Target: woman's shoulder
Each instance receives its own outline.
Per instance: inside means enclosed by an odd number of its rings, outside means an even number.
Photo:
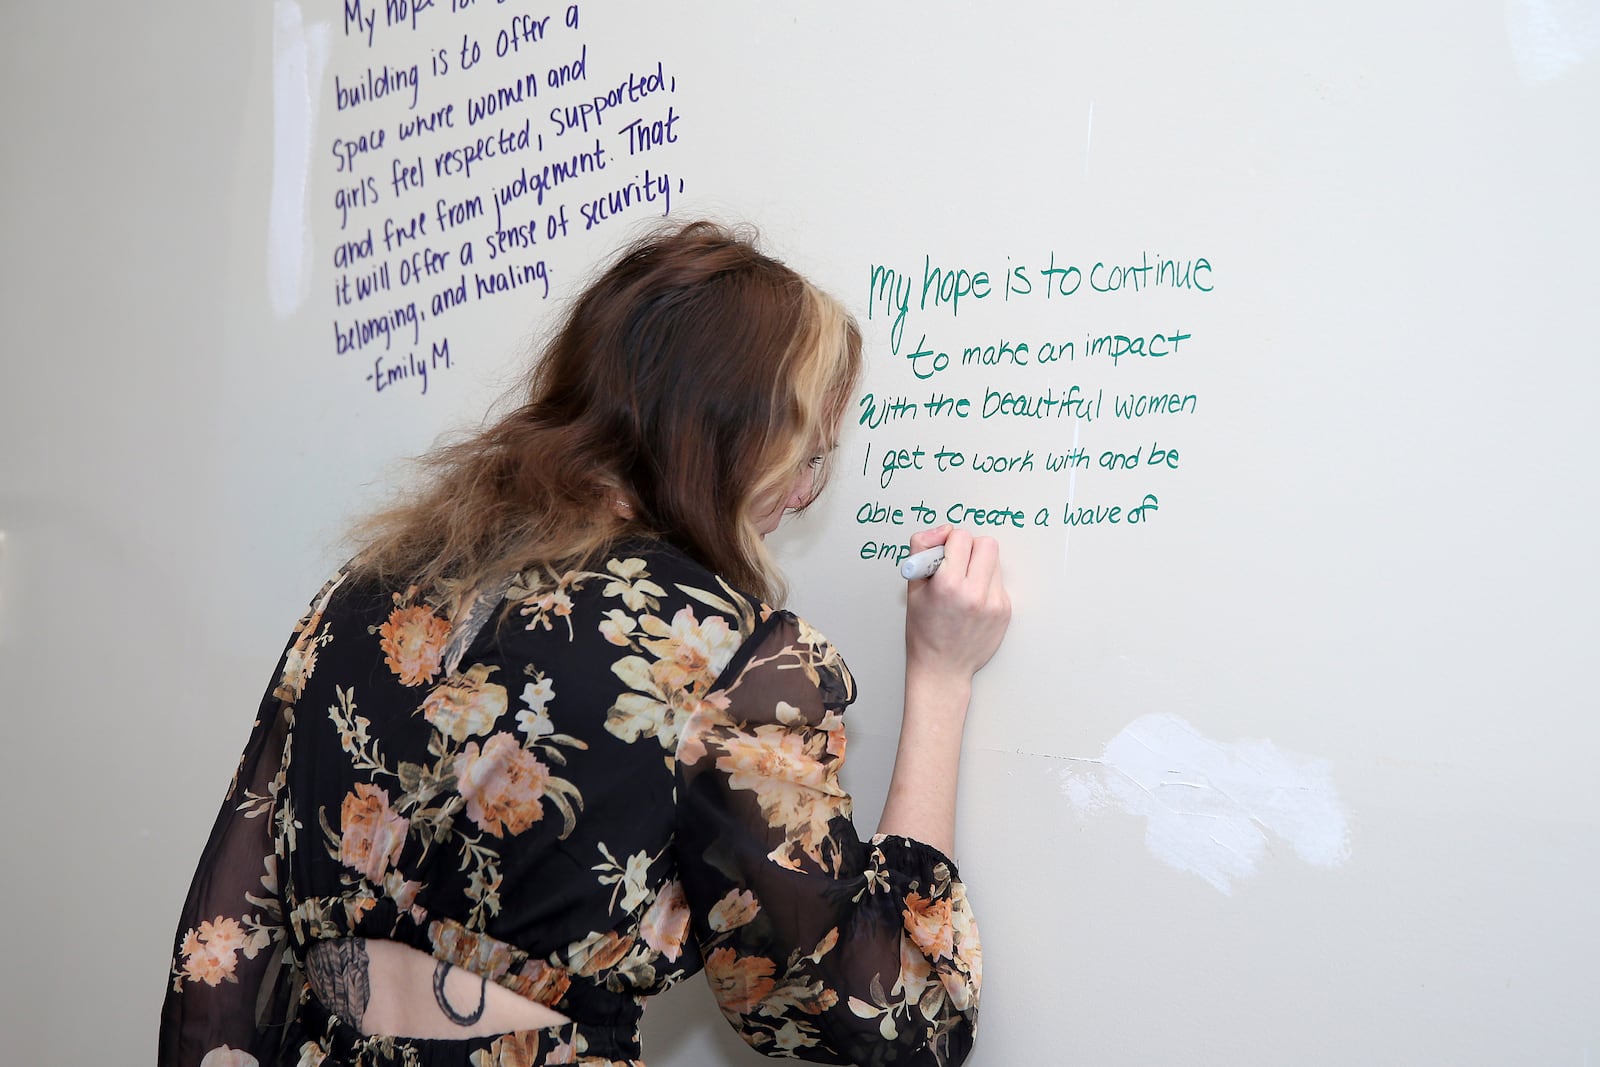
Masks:
[[[745,601],[760,608],[759,599],[732,584],[681,548],[666,540],[654,538],[631,538],[612,545],[604,553],[603,569],[610,573],[630,573],[643,569],[649,570],[661,581],[698,590],[719,590],[722,599]]]
[[[624,584],[632,582],[634,591],[647,590],[664,603],[663,615],[676,616],[686,610],[702,619],[720,617],[738,631],[748,656],[761,649],[783,648],[822,660],[838,658],[830,641],[806,619],[788,608],[774,607],[734,585],[675,546],[663,541],[632,541],[614,547],[603,567],[618,579],[618,587],[608,589],[613,594],[623,591]]]
[[[651,572],[656,582],[669,586],[661,595],[686,598],[690,606],[741,622],[742,635],[746,640],[745,656],[761,651],[786,650],[786,654],[817,662],[837,662],[838,653],[827,637],[804,617],[788,608],[773,607],[735,586],[670,543],[658,541],[627,542],[611,553],[606,567],[628,572]]]
[[[720,614],[730,621],[759,622],[773,612],[760,598],[729,581],[671,542],[652,538],[632,538],[612,544],[583,568],[576,568],[559,579],[574,585],[585,583],[585,588],[597,588],[601,598],[620,598],[627,607],[656,606],[674,611],[693,605],[698,615]],[[555,573],[546,567],[545,574],[555,578]]]
[[[526,631],[547,631],[558,624],[595,632],[608,643],[659,660],[691,662],[710,672],[699,681],[725,687],[751,666],[793,671],[848,704],[855,686],[836,647],[814,626],[790,610],[773,607],[730,582],[669,542],[653,539],[635,539],[618,543],[580,568],[531,567],[521,571],[504,592],[504,601]]]
[[[630,538],[611,545],[580,565],[526,564],[492,582],[472,584],[444,581],[422,585],[365,570],[358,559],[345,564],[316,594],[294,632],[302,643],[335,622],[338,629],[357,624],[385,637],[425,627],[427,640],[400,643],[438,646],[438,658],[453,668],[477,637],[518,645],[518,634],[560,636],[574,641],[586,633],[607,643],[651,654],[683,655],[698,649],[719,669],[740,670],[750,658],[777,658],[805,666],[805,675],[832,668],[849,678],[830,641],[803,617],[787,609],[773,607],[723,577],[671,542],[655,538]]]
[[[696,646],[715,647],[728,653],[753,635],[774,612],[758,598],[730,583],[680,549],[662,540],[637,538],[618,542],[576,566],[534,564],[520,568],[490,595],[503,607],[502,627],[536,634],[554,632],[575,638],[588,633],[611,644],[648,652],[662,641],[687,641]]]

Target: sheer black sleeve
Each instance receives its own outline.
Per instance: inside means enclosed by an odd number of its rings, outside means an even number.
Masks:
[[[292,842],[297,820],[281,794],[294,705],[328,635],[320,620],[339,578],[324,588],[300,624],[280,663],[274,685],[263,700],[248,743],[203,852],[180,919],[161,1019],[157,1062],[163,1067],[196,1067],[223,1064],[234,1067],[276,1062],[297,991],[287,959],[285,928],[278,883],[278,857]]]
[[[981,971],[979,936],[954,864],[936,849],[903,837],[860,840],[850,819],[852,802],[837,780],[845,749],[843,710],[853,697],[853,681],[833,646],[802,621],[781,611],[762,624],[685,726],[678,750],[679,796],[678,861],[710,982],[727,1019],[753,1047],[765,1053],[839,1064],[960,1064],[972,1046]]]

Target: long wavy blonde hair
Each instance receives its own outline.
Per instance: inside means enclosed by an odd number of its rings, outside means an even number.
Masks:
[[[421,479],[395,503],[353,528],[361,567],[418,582],[444,579],[476,586],[528,565],[583,566],[619,540],[634,536],[665,538],[734,585],[773,603],[781,602],[784,584],[752,519],[788,493],[803,465],[828,449],[861,371],[861,337],[856,323],[840,304],[789,268],[757,250],[753,236],[701,221],[659,230],[632,244],[582,295],[514,394],[509,413],[418,458]],[[825,460],[815,479],[812,500],[825,481]]]

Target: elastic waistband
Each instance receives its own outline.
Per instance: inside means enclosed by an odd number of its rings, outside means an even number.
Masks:
[[[305,1034],[319,1045],[326,1067],[468,1067],[541,1067],[547,1063],[560,1064],[591,1058],[642,1066],[638,1026],[607,1026],[570,1022],[545,1028],[463,1039],[436,1039],[363,1035],[346,1020],[328,1011],[314,995],[308,995],[299,1015]]]

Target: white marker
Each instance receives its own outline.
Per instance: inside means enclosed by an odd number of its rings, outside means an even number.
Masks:
[[[901,564],[900,569],[901,576],[908,581],[930,579],[941,565],[944,559],[945,551],[943,546],[937,546],[908,556]]]

